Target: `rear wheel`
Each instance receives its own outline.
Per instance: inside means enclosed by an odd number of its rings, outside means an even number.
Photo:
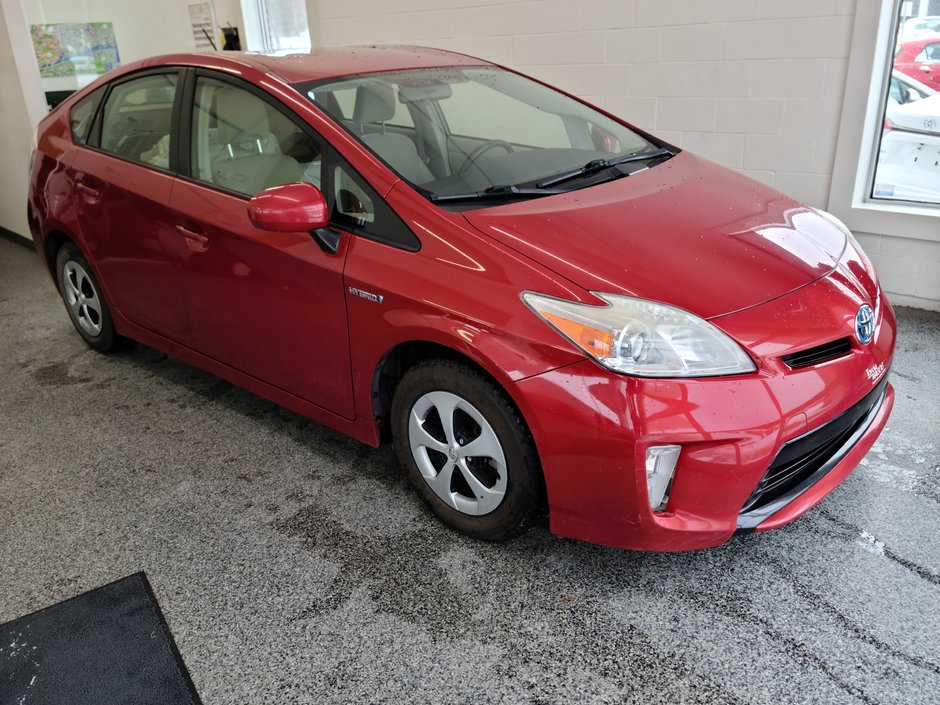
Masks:
[[[523,531],[537,510],[542,492],[542,482],[535,448],[524,422],[501,390],[479,372],[464,364],[447,360],[434,360],[419,365],[406,372],[396,391],[392,406],[392,433],[398,459],[407,468],[411,484],[435,513],[449,525],[472,536],[488,540],[503,540]]]
[[[97,281],[86,259],[75,245],[66,242],[58,251],[56,262],[59,290],[71,320],[77,331],[90,347],[100,352],[107,352],[113,348],[117,339],[109,309],[104,299]]]

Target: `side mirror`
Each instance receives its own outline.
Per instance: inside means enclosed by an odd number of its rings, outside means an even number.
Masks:
[[[282,232],[295,232],[319,230],[327,226],[329,219],[328,207],[322,192],[315,186],[309,183],[295,182],[272,187],[260,192],[249,201],[248,214],[250,221],[259,229]]]

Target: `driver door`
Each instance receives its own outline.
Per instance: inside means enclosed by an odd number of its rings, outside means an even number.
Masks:
[[[344,234],[337,253],[325,252],[307,232],[273,232],[257,229],[248,218],[248,199],[265,188],[294,181],[309,181],[320,188],[326,145],[275,101],[246,84],[227,78],[198,72],[192,97],[189,179],[179,179],[171,195],[176,227],[186,243],[182,266],[184,287],[195,347],[200,353],[350,420],[354,418],[343,273],[349,236]]]

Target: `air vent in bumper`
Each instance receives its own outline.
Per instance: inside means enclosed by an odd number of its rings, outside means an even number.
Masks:
[[[807,433],[784,444],[739,514],[738,529],[748,530],[755,528],[764,520],[795,499],[837,465],[858,441],[875,418],[885,396],[888,378],[886,373],[877,386],[857,403],[829,422]]]
[[[791,368],[796,369],[809,366],[847,354],[851,349],[851,340],[846,337],[781,357],[782,361]]]

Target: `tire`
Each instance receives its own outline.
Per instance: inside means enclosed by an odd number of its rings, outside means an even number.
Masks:
[[[71,320],[78,333],[91,348],[102,353],[112,350],[116,345],[118,338],[115,332],[111,315],[93,271],[81,251],[73,243],[64,243],[59,250],[56,259],[56,269],[59,291]]]
[[[391,408],[392,436],[398,459],[407,470],[412,486],[438,517],[457,530],[482,540],[501,541],[524,532],[540,507],[545,492],[536,449],[524,421],[502,391],[481,373],[460,362],[442,359],[424,362],[408,370],[396,389]]]

